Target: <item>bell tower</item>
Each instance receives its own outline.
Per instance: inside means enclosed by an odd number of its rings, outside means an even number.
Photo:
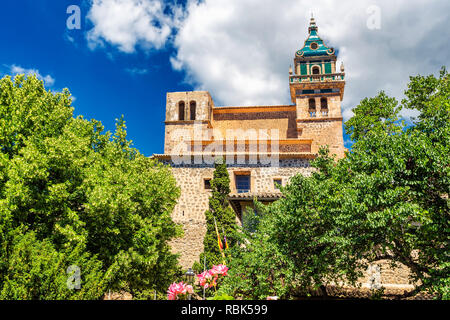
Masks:
[[[309,35],[302,48],[295,53],[294,62],[294,68],[289,70],[289,80],[291,99],[296,106],[297,118],[297,129],[299,137],[313,139],[312,151],[317,152],[320,145],[328,144],[331,151],[343,157],[343,149],[341,101],[343,100],[345,83],[344,67],[341,63],[340,70],[336,70],[336,63],[337,57],[333,48],[326,46],[318,34],[318,28],[312,16],[308,30]],[[328,138],[323,139],[324,135]]]

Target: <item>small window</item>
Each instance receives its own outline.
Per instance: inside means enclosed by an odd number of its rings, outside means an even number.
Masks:
[[[235,177],[236,185],[236,189],[238,193],[243,193],[250,192],[250,175],[246,174],[247,175],[236,175]]]
[[[318,66],[314,66],[312,69],[312,74],[316,75],[319,74],[320,74],[320,68]]]
[[[184,101],[180,101],[179,104],[178,110],[179,114],[179,120],[181,121],[185,120],[185,105]]]
[[[211,184],[211,179],[209,178],[205,179],[204,180],[204,189],[206,190],[210,190],[212,189]]]
[[[275,179],[273,180],[274,184],[274,189],[279,190],[280,190],[280,186],[282,186],[282,179]]]
[[[313,51],[314,50],[318,49],[318,44],[316,42],[312,42],[310,45],[310,47]]]
[[[309,109],[308,111],[310,115],[310,117],[316,117],[316,105],[315,100],[316,99],[313,98],[309,99]]]
[[[195,101],[191,101],[190,104],[190,120],[196,120],[196,103]]]
[[[320,101],[321,101],[321,109],[327,109],[328,107],[327,100],[328,99],[323,97]]]

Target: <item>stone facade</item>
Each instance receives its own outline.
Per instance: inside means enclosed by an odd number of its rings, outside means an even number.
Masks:
[[[182,225],[185,233],[184,238],[174,240],[171,244],[175,252],[180,254],[180,264],[186,269],[192,266],[203,250],[203,240],[206,230],[206,221],[204,213],[208,208],[208,203],[211,192],[204,185],[204,180],[213,178],[214,167],[212,164],[192,165],[174,165],[172,162],[172,171],[181,190],[181,195],[175,208],[172,215],[175,222]],[[312,169],[309,164],[309,160],[305,159],[281,159],[278,167],[275,168],[258,164],[251,164],[241,165],[237,164],[228,166],[228,171],[230,176],[232,193],[236,195],[235,178],[237,173],[249,171],[251,178],[251,193],[257,195],[273,193],[276,197],[279,193],[274,184],[273,179],[281,179],[283,185],[285,185],[293,175],[300,173],[305,175],[309,175]],[[252,200],[248,200],[242,199],[239,204],[242,209],[236,214],[237,223],[241,224],[241,215],[246,203],[250,204]]]
[[[310,175],[312,171],[310,161],[316,157],[320,147],[326,145],[338,160],[346,155],[343,140],[341,106],[345,86],[343,65],[336,73],[336,57],[333,49],[325,46],[317,34],[317,28],[313,19],[309,29],[310,34],[302,50],[297,51],[294,60],[294,71],[289,69],[289,82],[292,105],[264,106],[228,106],[216,107],[209,92],[203,91],[167,93],[164,154],[152,156],[171,166],[173,174],[182,193],[173,212],[173,220],[184,227],[184,237],[171,242],[173,251],[180,254],[180,263],[184,269],[191,267],[203,250],[203,240],[206,230],[205,212],[208,208],[210,192],[207,181],[212,179],[214,169],[213,160],[218,156],[226,159],[231,182],[230,202],[236,213],[236,220],[239,224],[245,206],[251,206],[254,198],[266,203],[279,199],[280,193],[274,182],[286,185],[291,177],[297,174]],[[391,269],[382,261],[374,264],[360,281],[363,288],[370,290],[382,285],[395,291],[412,289],[408,282],[408,272],[407,268]],[[237,181],[244,181],[244,189]]]

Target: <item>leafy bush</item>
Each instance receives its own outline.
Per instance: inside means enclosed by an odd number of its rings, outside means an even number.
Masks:
[[[22,75],[12,80],[8,75],[0,80],[0,299],[98,299],[107,290],[126,290],[136,298],[152,296],[154,290],[164,292],[178,268],[176,256],[171,253],[168,241],[181,234],[181,228],[173,223],[170,214],[180,193],[168,168],[140,154],[127,139],[124,119],[118,120],[115,133],[106,132],[99,121],[73,117],[70,94],[66,88],[61,94],[45,90],[43,82],[32,76],[26,78]],[[67,290],[67,269],[72,264],[81,268],[81,290]]]
[[[437,298],[449,299],[449,283],[448,240],[450,236],[449,216],[450,152],[450,89],[447,70],[442,69],[439,77],[412,77],[401,105],[383,92],[374,98],[365,99],[353,110],[355,115],[345,125],[347,132],[355,142],[343,160],[335,161],[326,148],[320,149],[319,157],[311,163],[318,170],[309,177],[298,175],[292,178],[289,185],[282,189],[284,197],[268,207],[255,232],[241,230],[240,247],[233,250],[229,276],[222,287],[223,292],[246,298],[261,298],[268,295],[275,295],[286,298],[296,295],[307,295],[312,291],[320,290],[325,285],[344,281],[352,285],[373,260],[389,259],[393,266],[401,262],[411,270],[411,281],[416,288],[402,297],[412,296],[421,291],[426,291],[435,294]],[[419,111],[420,115],[410,125],[399,120],[402,107]]]

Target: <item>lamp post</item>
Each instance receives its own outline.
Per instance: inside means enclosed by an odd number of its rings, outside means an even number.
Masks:
[[[185,274],[186,279],[186,283],[192,285],[193,283],[193,281],[195,274],[191,268],[189,268]],[[191,300],[191,294],[188,294],[188,300]]]

